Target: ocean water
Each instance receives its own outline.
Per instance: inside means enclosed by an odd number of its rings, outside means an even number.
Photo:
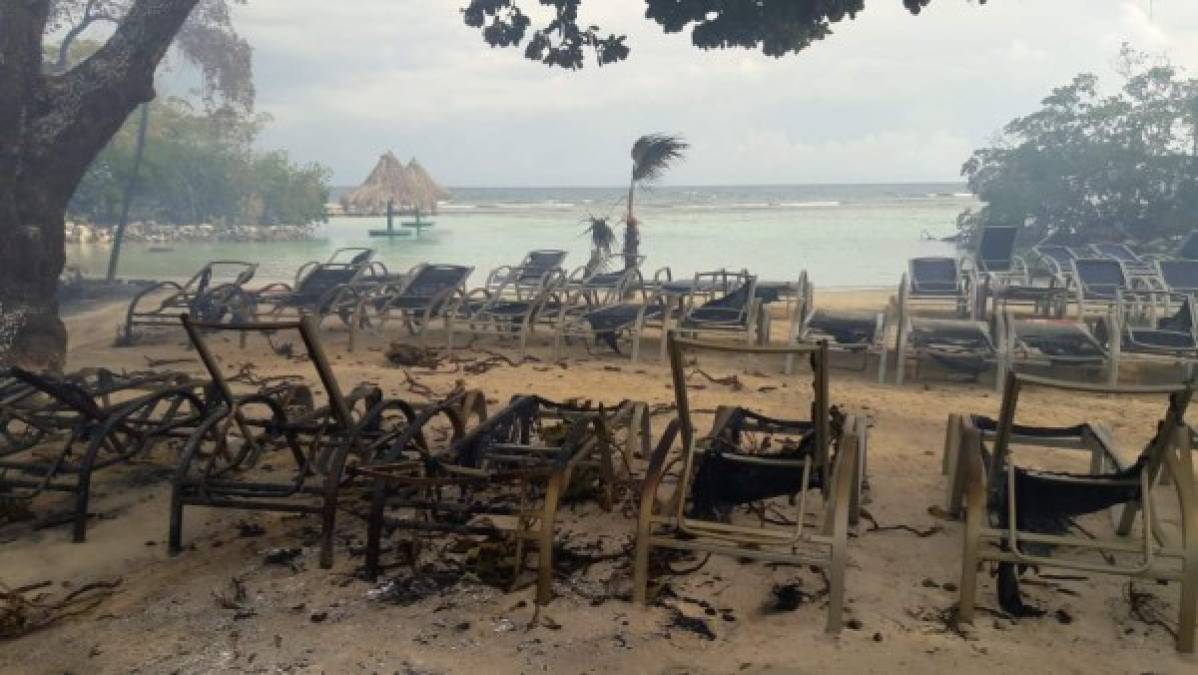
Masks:
[[[887,287],[896,284],[909,257],[953,253],[953,246],[935,240],[954,233],[957,214],[978,204],[960,183],[925,184],[698,187],[657,187],[637,194],[637,214],[642,224],[642,248],[647,274],[668,265],[677,278],[720,267],[746,268],[769,280],[793,280],[806,268],[816,286],[844,288]],[[151,251],[148,244],[131,243],[124,246],[119,273],[124,278],[186,279],[208,259],[234,259],[260,262],[259,280],[290,280],[302,262],[324,258],[342,246],[372,246],[389,269],[405,269],[421,262],[468,264],[476,267],[472,283],[481,283],[490,268],[517,263],[530,248],[558,248],[568,250],[567,269],[584,264],[589,254],[585,217],[609,215],[618,232],[624,189],[614,188],[458,188],[432,219],[436,224],[419,239],[370,238],[367,230],[385,227],[385,218],[338,217],[319,227],[314,240],[299,242],[242,243],[171,243],[169,251]],[[109,245],[75,244],[67,246],[67,261],[87,274],[104,274]]]

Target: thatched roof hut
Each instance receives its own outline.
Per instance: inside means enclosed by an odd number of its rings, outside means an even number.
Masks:
[[[393,201],[397,210],[406,211],[415,209],[423,213],[436,213],[437,202],[450,196],[413,157],[406,167],[391,151],[384,154],[363,184],[343,197],[341,201],[346,212],[358,215],[380,215],[386,212],[388,202]]]

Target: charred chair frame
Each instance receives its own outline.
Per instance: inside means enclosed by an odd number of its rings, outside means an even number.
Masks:
[[[384,399],[377,387],[362,386],[345,396],[342,391],[320,342],[317,321],[309,315],[295,321],[230,325],[195,322],[184,314],[181,321],[201,361],[212,377],[217,405],[186,442],[173,479],[170,512],[169,552],[174,556],[181,552],[184,507],[193,506],[321,515],[322,521],[320,567],[332,567],[336,516],[342,492],[349,482],[346,467],[351,458],[366,463],[399,435],[416,416],[416,410],[404,400]],[[282,384],[244,395],[235,394],[202,335],[208,331],[268,332],[297,330],[328,399],[327,405],[314,409],[311,391],[301,384]],[[272,482],[239,480],[238,475],[253,469],[267,453],[278,450],[296,462],[291,480]],[[249,406],[261,406],[269,410],[269,418],[252,418],[243,412]],[[241,432],[242,447],[233,450],[228,443],[231,433]],[[404,422],[397,427],[385,425],[386,415],[395,415]]]
[[[44,436],[45,430],[36,423],[35,417],[41,410],[46,401],[40,399],[37,389],[26,384],[12,375],[9,369],[0,371],[0,456],[22,450],[38,443]]]
[[[645,414],[643,405],[625,403],[610,411],[548,401],[536,396],[515,396],[506,407],[482,421],[454,443],[442,458],[430,453],[423,439],[423,426],[441,411],[431,408],[422,413],[377,463],[357,469],[358,473],[375,480],[368,525],[366,571],[371,578],[378,577],[382,535],[387,528],[426,532],[451,532],[481,535],[501,535],[514,537],[516,548],[513,586],[522,572],[526,542],[535,542],[538,556],[536,603],[543,606],[552,600],[553,545],[557,512],[577,470],[590,465],[598,469],[603,492],[599,502],[606,511],[613,507],[615,471],[612,432],[614,424],[627,424],[631,433],[637,413]],[[442,490],[453,488],[482,492],[499,485],[518,488],[521,497],[517,506],[488,503],[464,492],[458,501],[443,500]],[[546,420],[560,422],[565,429],[559,445],[533,443],[533,430]],[[506,527],[492,523],[470,523],[474,516],[514,516],[514,526]],[[393,518],[386,515],[387,506],[398,506],[426,517]],[[438,512],[451,514],[457,518],[438,520]]]
[[[999,353],[998,380],[1003,382],[1008,371],[1020,366],[1030,366],[1051,368],[1070,367],[1101,370],[1106,382],[1114,385],[1117,381],[1116,359],[1087,323],[1079,320],[1034,318],[1017,318],[1011,311],[1007,310],[995,316],[995,331],[998,335],[997,348]],[[1099,318],[1099,322],[1106,322],[1107,318]]]
[[[137,293],[131,301],[127,310],[123,338],[129,341],[136,339],[135,326],[178,328],[179,316],[185,313],[211,321],[229,319],[235,321],[251,319],[255,312],[255,296],[243,287],[253,279],[258,267],[257,263],[229,260],[216,260],[207,263],[184,284],[171,281],[159,282]],[[232,280],[212,285],[218,268],[239,269]],[[155,294],[170,289],[174,291],[152,308],[146,309],[139,305]]]
[[[39,375],[15,368],[9,372],[25,387],[3,403],[5,415],[36,431],[29,442],[0,447],[0,495],[30,500],[44,492],[58,492],[74,494],[73,542],[85,542],[91,486],[95,472],[149,454],[158,443],[168,439],[184,439],[203,421],[208,408],[198,384],[177,373],[142,373],[122,376],[103,369],[84,371],[68,378]],[[48,444],[59,445],[49,458],[41,457]]]
[[[900,386],[904,382],[907,362],[909,357],[915,361],[917,376],[921,357],[931,356],[947,368],[951,359],[976,359],[986,367],[978,369],[977,376],[998,365],[999,353],[989,326],[985,322],[960,318],[938,319],[914,316],[911,310],[911,288],[905,281],[899,285],[897,326],[895,348],[895,383]],[[996,388],[1001,386],[1002,380],[996,377]]]
[[[957,458],[963,464],[965,522],[959,613],[961,621],[973,622],[979,565],[985,561],[1181,582],[1180,615],[1176,648],[1183,653],[1193,653],[1195,641],[1195,614],[1198,603],[1198,495],[1191,455],[1190,432],[1183,418],[1193,395],[1193,384],[1113,387],[1062,381],[1011,373],[1008,377],[989,459],[983,456],[981,442],[974,433]],[[1019,395],[1028,386],[1071,392],[1117,395],[1156,395],[1168,397],[1168,407],[1155,433],[1134,464],[1128,465],[1117,453],[1109,433],[1101,426],[1081,425],[1075,435],[1091,458],[1089,474],[1077,474],[1025,471],[1009,461],[1010,445],[1028,430],[1014,424]],[[1019,529],[1019,501],[1017,485],[1020,474],[1075,490],[1115,486],[1128,490],[1130,499],[1115,501],[1106,509],[1111,515],[1116,540],[1053,534]],[[1120,566],[1027,552],[1020,546],[1027,543],[1141,556],[1139,560]],[[1180,541],[1172,539],[1159,525],[1155,515],[1153,487],[1167,484],[1174,486],[1181,510]],[[988,497],[1005,494],[1005,501],[994,504],[1008,520],[1007,525],[989,522]],[[1129,541],[1137,519],[1140,523],[1139,541]],[[1163,566],[1165,560],[1180,561],[1179,566]]]
[[[826,345],[746,346],[681,338],[672,330],[667,336],[678,415],[668,427],[653,454],[641,489],[634,566],[633,594],[635,603],[646,604],[648,593],[649,559],[654,548],[668,548],[820,567],[829,573],[829,602],[826,629],[830,634],[841,630],[848,532],[864,467],[865,419],[853,416],[846,418],[839,442],[839,451],[833,459],[828,384],[828,350]],[[687,510],[699,459],[709,452],[697,436],[688,397],[684,352],[691,349],[736,354],[761,354],[812,359],[815,398],[812,408],[813,420],[806,425],[814,439],[814,452],[797,459],[740,454],[739,462],[769,470],[802,470],[795,524],[786,528],[772,527],[763,522],[759,528],[693,517]],[[681,436],[681,474],[673,496],[659,512],[658,490],[669,466],[672,446]],[[808,514],[813,472],[821,471],[820,489],[823,493],[823,522],[813,527],[804,522]],[[737,408],[721,407],[717,412],[713,430],[719,434]],[[795,421],[773,420],[749,412],[754,423],[767,427],[796,425]]]

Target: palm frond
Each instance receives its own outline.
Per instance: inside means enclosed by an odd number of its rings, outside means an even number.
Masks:
[[[644,183],[656,180],[669,166],[674,160],[681,159],[689,145],[682,137],[664,134],[649,134],[641,137],[634,143],[631,152],[631,156],[634,163],[632,177],[634,182]]]

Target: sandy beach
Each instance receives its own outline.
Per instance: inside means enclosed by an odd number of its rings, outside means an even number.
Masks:
[[[831,401],[870,420],[870,501],[865,507],[880,530],[864,519],[851,540],[847,587],[848,626],[838,636],[826,636],[820,577],[807,570],[714,557],[697,572],[666,578],[670,591],[647,609],[628,602],[632,557],[620,554],[634,538],[635,491],[627,490],[611,513],[588,501],[566,507],[559,525],[559,543],[597,558],[592,564],[557,571],[554,598],[534,625],[533,588],[507,592],[466,577],[408,603],[355,576],[366,526],[353,516],[340,519],[335,568],[320,570],[313,535],[318,519],[228,510],[189,509],[182,555],[166,555],[169,452],[98,475],[86,544],[71,544],[69,527],[18,523],[0,529],[0,581],[11,588],[50,581],[44,591],[56,597],[89,582],[119,579],[115,592],[92,610],[0,646],[0,671],[16,673],[241,672],[350,673],[545,672],[746,673],[869,672],[1194,673],[1195,660],[1177,655],[1168,631],[1133,616],[1125,578],[1094,575],[1022,585],[1025,598],[1047,611],[1043,617],[1012,619],[997,611],[993,579],[983,572],[978,596],[982,609],[974,626],[957,627],[947,620],[956,601],[960,571],[962,523],[943,517],[945,482],[939,471],[946,416],[955,411],[998,415],[999,401],[991,382],[967,383],[930,375],[900,387],[876,384],[874,370],[857,371],[848,357],[832,376]],[[551,338],[541,334],[529,351],[536,359],[470,376],[454,368],[391,368],[382,355],[389,341],[403,337],[397,324],[346,351],[347,332],[332,325],[322,336],[343,389],[363,380],[380,384],[386,394],[413,398],[411,379],[435,393],[449,392],[459,379],[497,403],[516,393],[534,392],[551,399],[642,400],[651,405],[673,403],[668,368],[659,359],[655,336],[646,343],[641,361],[574,348],[566,367],[552,362]],[[112,347],[125,305],[110,303],[71,314],[69,369],[96,365],[142,371],[150,360],[178,361],[169,367],[200,375],[202,371],[181,330],[161,330],[131,348]],[[776,388],[783,376],[768,371],[741,373],[741,390],[710,383],[692,393],[696,407],[731,402],[774,414],[802,403],[801,391]],[[1054,397],[1033,398],[1034,421],[1072,424],[1095,412],[1146,425],[1162,410],[1145,402],[1104,410]],[[840,308],[885,308],[892,290],[819,292],[817,305]],[[294,372],[312,379],[309,364],[278,362],[259,344],[230,357],[254,365],[259,376]],[[1167,625],[1176,625],[1178,588],[1140,581],[1134,589],[1157,597],[1149,604]],[[792,584],[814,597],[788,612],[776,609],[773,588]],[[33,505],[39,515],[63,508],[62,498],[40,497]],[[302,547],[285,565],[266,562],[273,550]],[[476,346],[511,356],[515,350],[492,339]],[[670,418],[662,413],[652,418],[655,439]],[[785,337],[785,321],[777,317],[774,337]],[[388,579],[412,574],[399,566],[388,571]],[[462,358],[482,358],[484,353],[465,349]]]

